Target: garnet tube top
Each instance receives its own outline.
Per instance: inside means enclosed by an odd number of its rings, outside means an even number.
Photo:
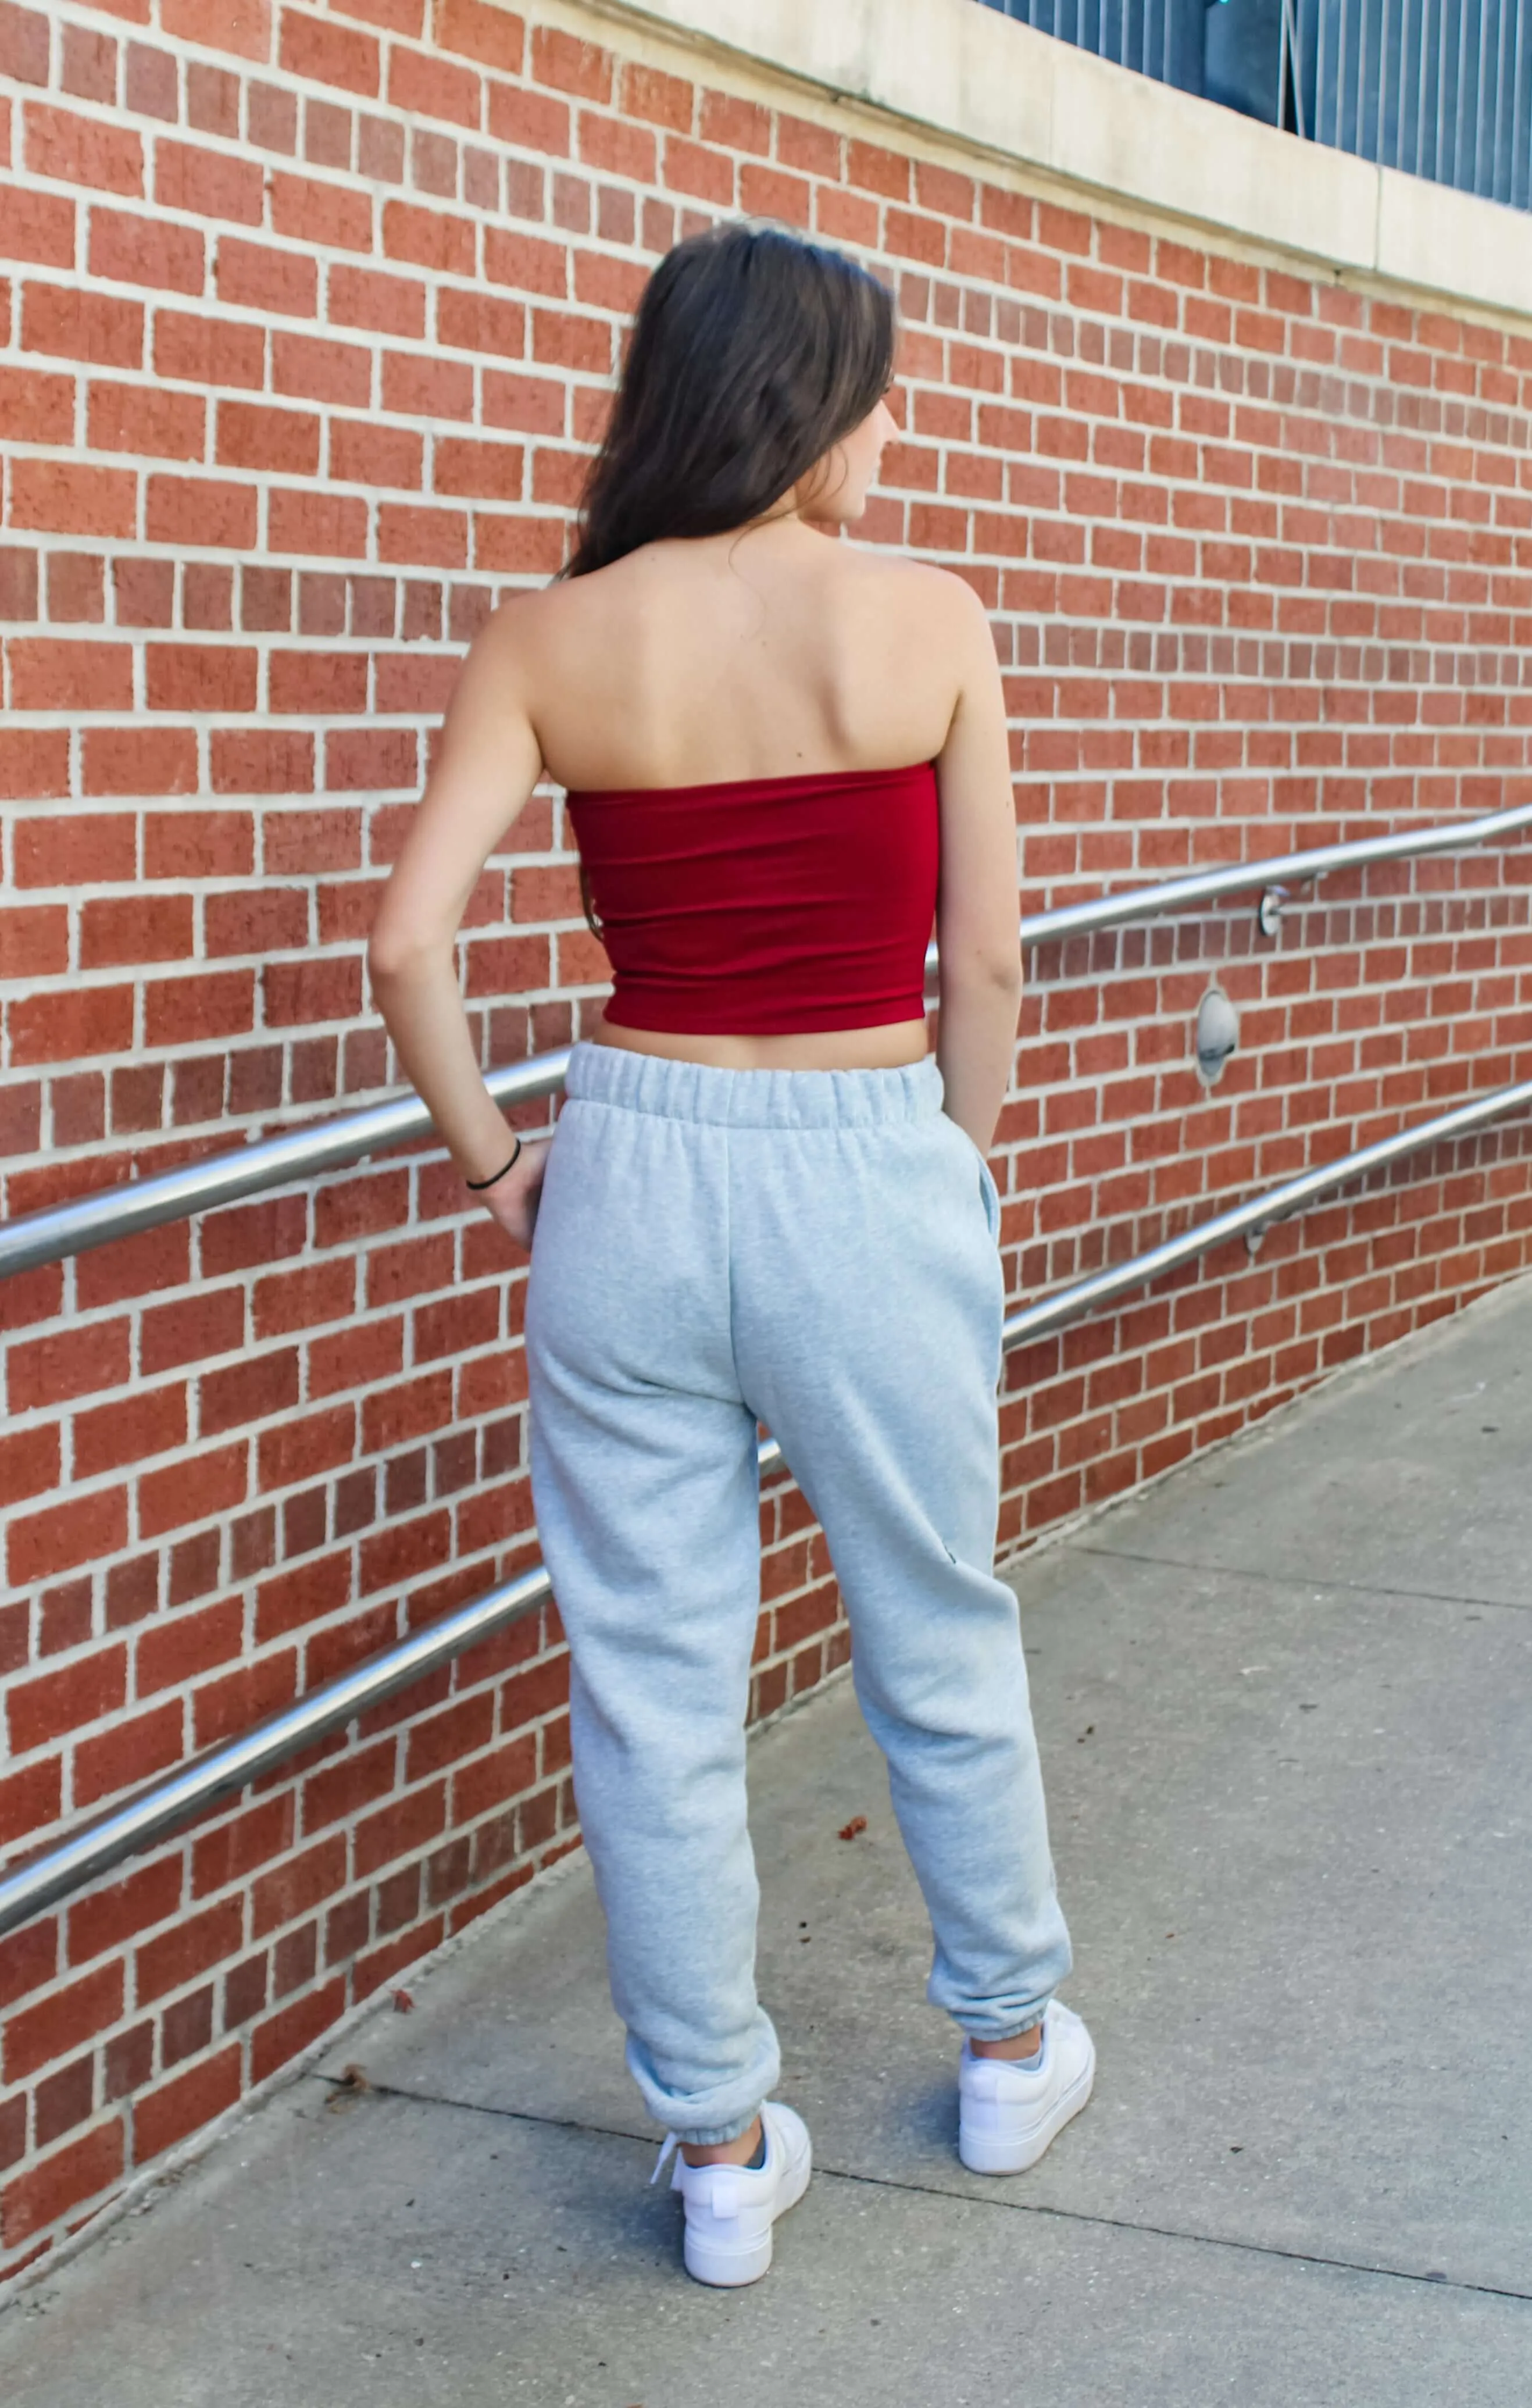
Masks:
[[[924,957],[933,930],[939,859],[938,789],[933,762],[893,769],[841,771],[670,788],[569,792],[568,804],[591,896],[612,967],[613,991],[605,1017],[615,1025],[656,1031],[761,1035],[869,1025],[924,1018]]]

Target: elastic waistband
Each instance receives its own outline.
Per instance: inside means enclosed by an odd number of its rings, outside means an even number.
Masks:
[[[936,1053],[929,1053],[917,1063],[891,1068],[837,1069],[728,1068],[580,1039],[572,1046],[565,1084],[566,1096],[683,1121],[765,1127],[825,1127],[922,1121],[938,1115],[943,1107],[944,1086]]]

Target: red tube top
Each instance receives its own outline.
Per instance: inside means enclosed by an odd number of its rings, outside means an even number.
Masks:
[[[938,790],[933,762],[893,769],[841,771],[671,788],[570,792],[568,802],[588,886],[613,969],[613,993],[605,1016],[615,1025],[659,1031],[759,1035],[870,1025],[924,1017],[924,955],[933,931],[939,857]]]

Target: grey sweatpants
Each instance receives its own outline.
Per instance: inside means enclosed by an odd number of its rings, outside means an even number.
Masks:
[[[998,1507],[997,1400],[1003,1303],[995,1184],[974,1142],[944,1111],[938,1059],[874,1070],[731,1070],[582,1041],[574,1047],[535,1231],[526,1310],[533,1495],[541,1543],[570,1646],[573,1784],[607,1927],[611,1996],[627,2029],[627,2061],[652,2115],[691,2143],[721,2142],[746,2130],[780,2072],[777,2036],[753,1985],[758,1888],[747,1826],[744,1717],[760,1598],[757,1419],[767,1425],[825,1534],[852,1628],[853,1682],[867,1725],[887,1759],[892,1804],[931,1918],[936,1948],[925,1996],[975,2037],[1006,2037],[1035,2024],[1073,1961],[1055,1888],[1015,1596],[993,1570]]]

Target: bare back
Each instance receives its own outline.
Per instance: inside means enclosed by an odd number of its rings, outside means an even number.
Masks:
[[[835,543],[792,521],[722,538],[655,543],[589,577],[550,588],[517,609],[526,654],[528,707],[547,770],[558,783],[577,790],[701,784],[816,771],[895,767],[937,757],[946,744],[959,698],[961,670],[949,632],[967,595],[946,572],[842,542]]]

